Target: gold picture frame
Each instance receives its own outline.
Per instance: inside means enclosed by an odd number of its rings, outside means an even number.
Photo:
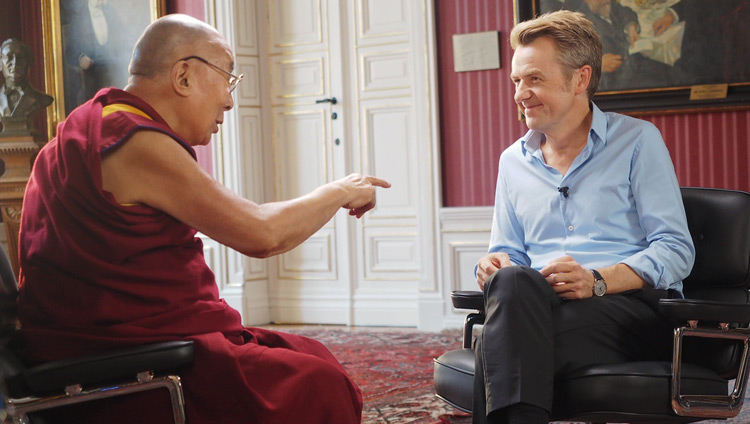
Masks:
[[[44,64],[47,92],[55,97],[55,102],[47,115],[48,140],[55,136],[57,126],[74,107],[91,97],[95,90],[111,85],[123,87],[127,77],[127,65],[135,42],[146,26],[166,13],[166,0],[110,0],[101,3],[103,8],[90,13],[88,0],[42,0]],[[86,45],[93,45],[91,53],[87,53]],[[90,56],[98,55],[93,60]]]
[[[602,39],[605,60],[608,53],[621,59],[622,65],[607,66],[607,61],[603,60],[602,80],[594,101],[602,110],[626,113],[633,115],[660,113],[678,113],[746,109],[750,108],[750,45],[746,23],[750,16],[750,1],[740,0],[709,2],[698,0],[661,0],[657,1],[619,0],[600,3],[607,6],[606,12],[593,10],[582,0],[514,0],[515,24],[551,11],[566,9],[580,12],[593,22]],[[633,17],[637,19],[638,37],[631,37],[622,51],[618,51],[617,37],[626,38],[625,24],[633,22]],[[675,15],[673,21],[665,31],[654,26],[657,18],[668,13]],[[608,17],[600,18],[607,13]]]

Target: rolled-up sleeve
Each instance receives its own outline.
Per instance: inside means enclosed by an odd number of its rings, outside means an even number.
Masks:
[[[658,130],[650,125],[643,133],[638,145],[633,154],[631,166],[631,187],[641,226],[646,235],[647,248],[623,260],[622,263],[626,264],[648,283],[659,289],[667,289],[671,288],[681,290],[682,286],[681,281],[688,276],[694,263],[695,251],[689,231],[682,198],[670,156]]]

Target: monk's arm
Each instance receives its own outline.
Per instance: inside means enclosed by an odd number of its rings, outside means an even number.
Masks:
[[[351,215],[360,216],[375,206],[375,186],[390,187],[390,183],[373,177],[354,175],[321,186],[301,197],[284,201],[258,204],[233,193],[201,169],[185,149],[166,135],[149,131],[140,131],[120,147],[105,156],[102,162],[102,181],[104,190],[111,192],[119,203],[142,203],[163,211],[215,240],[249,256],[266,257],[290,250],[308,238],[329,221],[340,208],[348,208]]]

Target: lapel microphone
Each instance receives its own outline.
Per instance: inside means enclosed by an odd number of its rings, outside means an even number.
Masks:
[[[565,199],[566,197],[566,200],[569,196],[569,188],[568,186],[564,186],[562,187],[558,187],[558,192],[562,193]]]

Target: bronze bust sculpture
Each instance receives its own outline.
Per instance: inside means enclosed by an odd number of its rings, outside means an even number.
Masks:
[[[19,40],[11,37],[0,45],[0,56],[4,81],[0,89],[0,118],[4,127],[1,135],[30,135],[34,132],[32,120],[36,113],[50,105],[54,101],[52,97],[31,87],[28,79],[29,71],[33,63],[33,55],[31,49]]]

